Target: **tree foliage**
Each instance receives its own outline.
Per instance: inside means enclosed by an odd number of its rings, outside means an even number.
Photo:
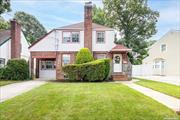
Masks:
[[[119,44],[123,44],[127,47],[132,48],[133,52],[128,54],[131,62],[133,64],[141,64],[143,59],[148,55],[147,50],[147,46],[148,48],[149,44],[146,40],[148,39],[157,32],[156,27],[157,18],[159,17],[159,13],[150,9],[147,4],[147,0],[103,0],[104,8],[102,9],[94,7],[93,8],[94,14],[93,13],[94,22],[98,23],[102,23],[104,25],[115,28],[116,29],[122,33],[122,39],[118,40],[115,40],[115,43]],[[105,13],[103,15],[102,11],[103,12]],[[135,56],[132,54],[136,54]],[[103,16],[103,17],[100,16],[104,15]],[[103,22],[105,21],[106,23]]]
[[[94,3],[92,13],[92,18],[93,22],[98,24],[105,25],[107,24],[107,21],[105,15],[104,10],[99,7],[97,7]]]
[[[10,7],[10,0],[0,0],[0,15],[5,12],[9,12],[11,10]]]
[[[46,29],[43,26],[36,18],[36,17],[27,13],[23,12],[16,12],[14,18],[22,25],[23,31],[28,42],[31,43],[38,39],[39,38],[43,35],[47,33]]]
[[[10,27],[10,26],[9,22],[8,22],[1,17],[0,18],[0,30],[9,29]]]

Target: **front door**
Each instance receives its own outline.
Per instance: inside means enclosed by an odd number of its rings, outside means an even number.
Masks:
[[[161,60],[161,75],[165,75],[165,60]]]
[[[113,54],[113,71],[116,72],[122,72],[122,55],[120,54]]]

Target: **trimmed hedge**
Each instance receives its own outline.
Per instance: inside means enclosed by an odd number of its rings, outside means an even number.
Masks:
[[[0,80],[4,78],[3,72],[4,74],[4,68],[0,68]]]
[[[80,49],[80,50],[77,54],[76,58],[76,62],[74,63],[79,64],[90,62],[94,60],[92,55],[89,49],[87,48],[84,48]]]
[[[65,73],[66,73],[70,80],[81,81],[88,81],[90,82],[101,81],[105,80],[108,76],[109,75],[110,63],[110,59],[99,59],[101,60],[96,60],[91,62],[80,64],[71,64],[67,65],[62,68]]]
[[[2,79],[13,80],[27,80],[29,78],[29,74],[28,63],[23,59],[12,59],[8,61],[6,67],[1,71],[3,71],[1,77],[2,75]]]

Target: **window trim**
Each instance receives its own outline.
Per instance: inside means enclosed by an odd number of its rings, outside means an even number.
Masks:
[[[2,64],[2,68],[5,67],[6,64],[6,59],[5,58],[0,58],[1,60],[4,60],[4,65]],[[1,68],[1,66],[0,67]],[[1,64],[0,64],[1,65]]]
[[[80,42],[80,31],[62,31],[62,43],[65,44],[79,44]],[[72,35],[73,32],[77,32],[79,35],[79,41],[77,42],[72,42]],[[66,33],[64,32],[69,32],[70,34],[70,40],[71,42],[64,42],[63,37],[64,39],[63,33]]]
[[[96,31],[96,44],[105,44],[106,42],[106,38],[105,35],[106,37],[106,32],[104,31]],[[99,42],[97,41],[98,35],[97,36],[98,32],[104,32],[104,42]]]
[[[162,52],[166,52],[167,50],[167,44],[164,43],[160,45],[160,51]],[[165,49],[166,50],[162,51],[162,46],[165,45]]]
[[[69,55],[70,56],[70,60],[69,64],[71,64],[71,54],[65,53],[63,54],[62,55],[61,59],[62,63],[61,61],[61,66],[65,66],[62,64],[64,64],[63,59],[63,55]]]

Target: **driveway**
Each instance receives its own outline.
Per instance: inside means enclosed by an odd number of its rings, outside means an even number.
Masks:
[[[180,85],[180,76],[132,76],[135,77],[145,79],[157,81],[162,82],[168,83],[176,85]]]
[[[9,99],[21,94],[26,92],[32,89],[40,86],[48,82],[42,81],[30,80],[32,81],[28,81],[17,83],[12,84],[0,87],[0,102],[2,102]]]

